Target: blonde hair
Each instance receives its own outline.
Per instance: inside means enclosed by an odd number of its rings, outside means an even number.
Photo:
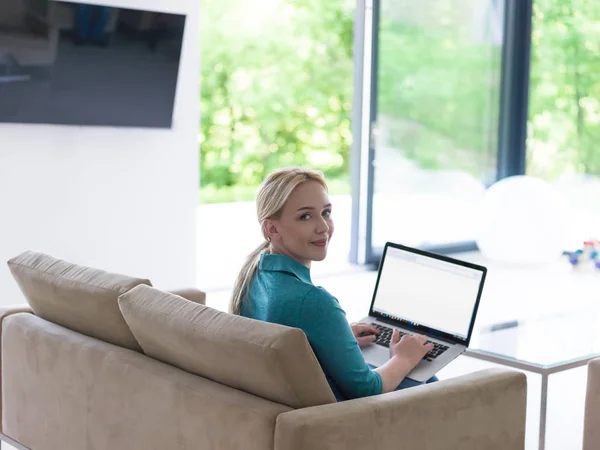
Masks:
[[[258,190],[256,199],[257,217],[263,234],[264,240],[247,258],[235,282],[228,312],[238,315],[241,313],[241,305],[246,295],[250,283],[257,269],[260,259],[260,255],[264,253],[270,253],[270,242],[263,225],[266,219],[278,219],[289,197],[297,186],[307,181],[316,181],[327,190],[327,184],[321,171],[296,167],[289,167],[274,171],[264,180]]]

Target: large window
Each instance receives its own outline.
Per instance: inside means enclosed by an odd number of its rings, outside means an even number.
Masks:
[[[338,223],[347,225],[352,204],[352,236],[351,261],[377,262],[383,244],[388,240],[439,251],[475,249],[478,208],[487,187],[505,176],[529,174],[552,182],[568,193],[569,202],[581,207],[571,213],[590,230],[600,228],[600,112],[600,0],[265,0],[259,9],[244,0],[203,0],[202,47],[201,197],[203,204],[253,199],[258,183],[274,168],[294,164],[316,167],[325,171],[336,199]],[[577,239],[591,238],[579,229]],[[240,242],[253,241],[241,236]]]
[[[533,0],[533,29],[532,33],[526,173],[550,181],[564,197],[568,220],[564,244],[567,250],[579,247],[584,239],[597,238],[600,228],[600,105],[600,2],[593,0]]]
[[[564,195],[568,230],[565,242],[566,250],[589,238],[597,238],[600,227],[600,28],[600,3],[596,0],[373,0],[373,13],[369,15],[370,0],[357,0],[364,8],[364,46],[360,55],[366,69],[363,83],[371,98],[362,102],[363,122],[353,129],[361,133],[360,168],[355,177],[366,189],[354,190],[360,194],[354,216],[355,236],[365,241],[364,247],[354,246],[353,257],[358,261],[377,262],[384,241],[389,240],[440,251],[474,249],[478,207],[486,188],[503,177],[526,174],[549,181]]]
[[[272,170],[289,165],[299,165],[321,169],[325,173],[333,199],[335,220],[339,223],[326,263],[318,266],[324,272],[334,272],[347,265],[349,240],[350,206],[349,162],[351,142],[350,115],[352,105],[353,69],[352,49],[354,0],[262,0],[255,2],[244,0],[201,0],[201,68],[200,193],[198,247],[199,279],[204,288],[211,290],[231,287],[246,257],[263,239],[257,222],[254,201],[259,184]]]
[[[374,153],[373,246],[381,247],[389,240],[416,246],[434,246],[475,239],[475,215],[486,187],[496,180],[502,54],[503,18],[502,2],[483,2],[479,0],[425,1],[381,0],[380,4],[377,51],[376,136]]]

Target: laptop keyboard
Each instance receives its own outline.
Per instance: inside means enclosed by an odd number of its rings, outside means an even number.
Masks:
[[[389,348],[393,330],[392,328],[375,323],[371,324],[378,329],[380,333],[377,337],[375,343]],[[429,340],[426,342],[434,344],[434,348],[423,357],[423,359],[428,361],[432,361],[447,350],[449,347]],[[399,330],[400,339],[403,336],[409,334]]]

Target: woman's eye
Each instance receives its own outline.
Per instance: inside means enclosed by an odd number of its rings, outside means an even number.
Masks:
[[[305,214],[301,216],[300,219],[301,220],[308,220],[310,219],[310,215],[309,214]]]
[[[326,211],[322,211],[324,212],[322,213],[324,217],[330,217],[332,212],[331,210],[324,210]]]

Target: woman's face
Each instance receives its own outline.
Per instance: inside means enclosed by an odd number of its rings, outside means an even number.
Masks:
[[[334,225],[331,216],[332,206],[326,191],[317,181],[308,181],[299,185],[292,193],[288,199],[278,219],[267,219],[264,224],[265,230],[271,239],[271,246],[274,253],[284,254],[292,258],[310,268],[311,261],[321,261],[326,257],[328,246],[334,230]]]

